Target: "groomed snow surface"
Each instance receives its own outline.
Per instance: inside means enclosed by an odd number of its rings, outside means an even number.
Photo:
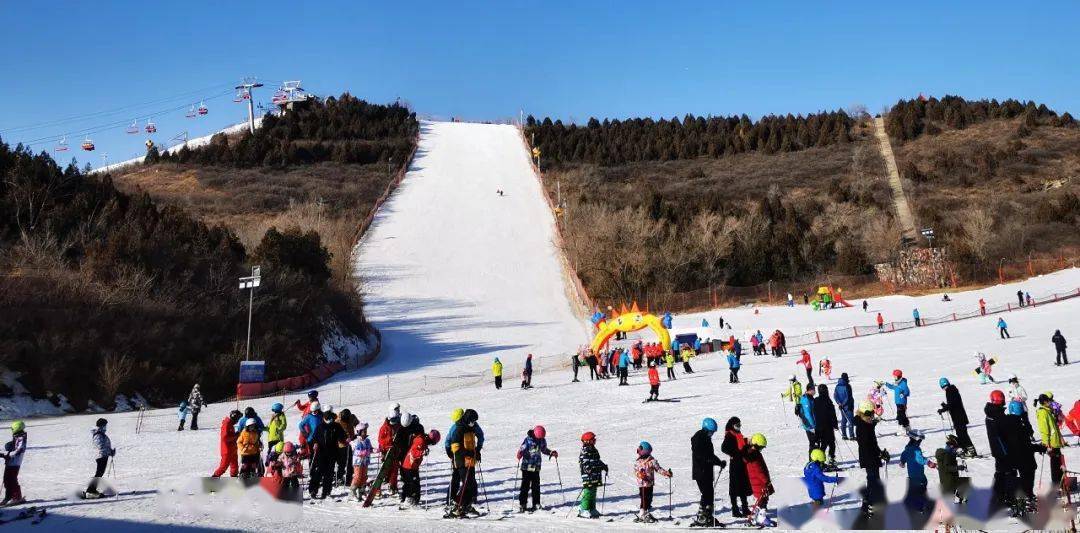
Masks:
[[[141,434],[134,434],[138,413],[109,414],[109,434],[118,450],[113,481],[121,493],[114,499],[83,501],[71,499],[93,473],[89,433],[98,414],[29,420],[29,448],[20,475],[25,496],[51,512],[38,530],[135,530],[220,528],[264,531],[413,530],[562,530],[598,527],[608,530],[685,527],[697,509],[697,490],[690,476],[690,437],[704,418],[742,417],[744,434],[764,433],[770,441],[765,453],[777,490],[771,507],[804,504],[807,496],[799,479],[806,455],[806,439],[791,410],[779,397],[796,368],[794,355],[782,358],[743,356],[742,384],[727,383],[727,364],[714,354],[693,362],[696,373],[662,384],[660,397],[674,401],[642,404],[649,391],[644,371],[631,373],[631,386],[618,388],[616,380],[571,382],[568,369],[557,364],[587,340],[588,330],[569,302],[552,239],[552,222],[516,131],[507,126],[424,123],[419,153],[399,191],[383,209],[358,251],[357,270],[366,276],[367,311],[383,333],[384,350],[376,365],[338,377],[320,387],[322,403],[347,408],[377,429],[387,408],[387,393],[430,428],[448,429],[450,411],[458,406],[477,409],[486,437],[482,467],[489,516],[469,521],[441,520],[450,467],[439,443],[422,466],[424,510],[401,511],[388,499],[367,510],[353,502],[328,500],[286,513],[262,500],[223,493],[202,495],[196,477],[208,475],[218,463],[218,425],[235,403],[210,405],[201,415],[202,430],[177,432],[174,409],[148,411]],[[977,384],[973,354],[980,350],[998,358],[997,376],[1016,373],[1032,395],[1051,389],[1066,407],[1076,400],[1079,365],[1054,367],[1050,335],[1058,328],[1076,344],[1080,298],[1005,314],[812,346],[813,359],[830,356],[836,377],[847,371],[859,396],[898,367],[904,370],[913,391],[909,409],[913,426],[929,433],[923,449],[930,453],[943,443],[942,423],[935,412],[943,398],[936,380],[944,375],[959,386],[972,422],[971,435],[980,452],[987,451],[981,408],[993,386]],[[736,331],[782,329],[790,335],[808,329],[873,324],[873,316],[857,307],[818,312],[800,306],[726,310],[676,317],[675,330],[695,330],[704,315],[712,324],[719,315],[735,323]],[[1080,288],[1080,270],[1073,269],[1016,284],[953,295],[953,303],[939,303],[940,296],[874,298],[869,309],[906,321],[915,305],[926,316],[969,309],[982,296],[992,305],[1013,299],[1018,286],[1036,295]],[[649,527],[631,523],[638,499],[631,467],[639,440],[651,441],[660,464],[675,470],[671,513],[682,525],[664,521]],[[549,446],[561,452],[560,462],[545,461],[542,477],[543,500],[552,510],[516,516],[515,453],[526,431],[539,423],[547,427]],[[595,431],[601,456],[612,468],[601,509],[613,522],[568,518],[581,485],[576,460],[582,431]],[[852,467],[854,446],[838,442],[838,458],[849,481],[835,491],[834,510],[852,509],[863,471]],[[527,351],[542,359],[531,390],[518,389],[518,370]],[[897,454],[906,442],[891,419],[879,425],[882,445]],[[993,466],[991,458],[968,461],[976,486],[988,487]],[[490,362],[497,355],[507,364],[506,383],[498,392],[490,381]],[[667,518],[669,497],[666,480],[659,480],[653,514]],[[894,500],[903,495],[902,471],[894,461],[889,468],[889,492]],[[718,514],[729,523],[726,472],[718,483]],[[292,402],[298,395],[245,402],[266,416],[273,401]],[[1000,341],[995,325],[998,316],[1006,317],[1013,339]],[[298,411],[289,408],[288,439],[297,439]],[[994,527],[1021,531],[1028,526],[1004,518]],[[1080,465],[1080,452],[1066,448],[1067,462]],[[932,496],[937,487],[936,472],[929,471]],[[847,295],[852,304],[862,303],[857,294]]]

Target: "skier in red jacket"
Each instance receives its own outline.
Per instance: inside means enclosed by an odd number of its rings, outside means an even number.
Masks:
[[[221,477],[228,468],[231,477],[238,477],[238,471],[237,435],[234,426],[241,417],[241,412],[237,410],[232,410],[228,416],[222,419],[219,437],[219,448],[221,459],[218,467],[211,476],[216,478]]]
[[[650,385],[650,395],[648,401],[654,401],[658,400],[660,381],[657,365],[655,362],[650,361],[648,369],[648,377]]]
[[[748,518],[750,525],[773,527],[776,525],[767,517],[767,505],[769,496],[775,492],[771,482],[771,477],[762,453],[767,444],[766,438],[762,434],[758,433],[752,436],[743,457],[753,494],[755,498],[755,503]]]
[[[808,351],[804,349],[801,352],[801,358],[797,361],[796,365],[802,365],[805,369],[808,381],[808,387],[814,387],[813,372],[812,374],[813,366],[811,357]]]
[[[391,405],[388,414],[380,428],[378,435],[378,450],[382,456],[382,460],[385,461],[391,449],[397,430],[400,429],[400,406],[396,403]],[[391,494],[397,494],[397,488],[398,468],[401,457],[405,450],[402,450],[397,459],[391,462],[387,480],[389,485]]]

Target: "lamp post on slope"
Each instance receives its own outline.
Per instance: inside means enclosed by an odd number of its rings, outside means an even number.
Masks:
[[[252,323],[253,297],[255,290],[260,284],[261,276],[261,266],[252,266],[252,276],[239,278],[239,286],[240,290],[249,289],[249,309],[246,348],[245,361],[250,360],[250,348]]]

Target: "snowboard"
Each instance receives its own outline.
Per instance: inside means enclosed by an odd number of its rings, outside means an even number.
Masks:
[[[378,473],[372,482],[364,499],[362,507],[370,507],[375,498],[378,494],[383,483],[387,481],[393,464],[397,461],[398,451],[393,445],[389,450],[381,464]]]

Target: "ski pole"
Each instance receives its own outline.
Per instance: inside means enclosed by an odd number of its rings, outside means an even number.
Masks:
[[[830,511],[836,486],[839,483],[833,483],[830,492],[829,498],[826,504],[826,514]]]
[[[560,488],[560,494],[562,498],[563,504],[566,505],[565,493],[564,491],[563,484],[561,478],[561,472],[558,460],[557,454],[554,458],[556,465],[558,480]]]
[[[580,503],[581,495],[583,494],[584,488],[583,486],[582,489],[579,490],[579,494],[575,497],[575,505],[579,505]],[[573,512],[574,506],[571,506],[566,515],[566,517],[569,517],[572,512]]]
[[[607,472],[605,472],[604,479],[602,487],[602,491],[600,505],[600,509],[601,515],[603,511],[604,499],[606,496],[607,476],[608,478]]]
[[[1041,494],[1041,490],[1043,479],[1043,468],[1045,464],[1046,457],[1046,453],[1044,453],[1040,462],[1039,474],[1039,478],[1037,491]]]
[[[669,517],[668,515],[669,520],[672,520],[673,505],[672,501],[672,497],[673,485],[672,478],[673,477],[669,476],[669,504],[668,508],[669,512]]]
[[[480,477],[480,482],[481,488],[483,492],[485,500],[484,504],[486,509],[489,514],[490,510],[489,499],[486,490],[486,485],[484,482],[482,467],[479,467],[478,463],[478,470]]]

